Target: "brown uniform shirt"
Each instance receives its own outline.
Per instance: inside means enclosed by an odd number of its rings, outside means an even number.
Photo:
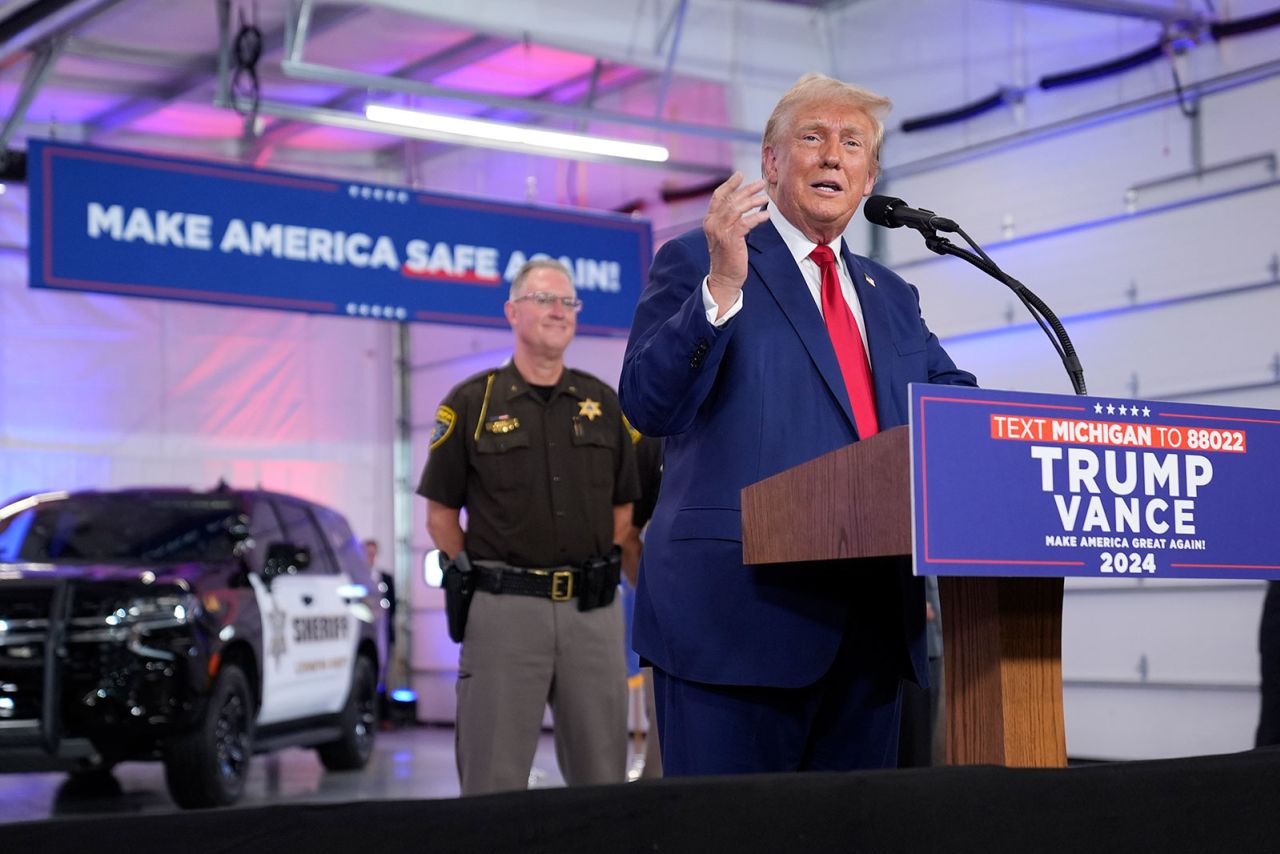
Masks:
[[[614,390],[592,375],[567,367],[545,403],[511,363],[501,368],[471,377],[453,389],[439,408],[429,456],[416,492],[450,508],[466,508],[465,545],[470,558],[503,561],[515,567],[545,567],[573,564],[608,553],[614,539],[613,506],[632,502],[640,495],[633,445]]]

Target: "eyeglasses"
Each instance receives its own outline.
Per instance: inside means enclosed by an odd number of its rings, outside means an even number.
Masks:
[[[516,297],[511,301],[516,302],[527,300],[531,300],[540,308],[548,308],[558,301],[565,308],[576,313],[580,312],[583,304],[582,300],[576,297],[560,296],[547,292],[533,292]]]

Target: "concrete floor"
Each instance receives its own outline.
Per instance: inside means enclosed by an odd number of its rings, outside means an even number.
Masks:
[[[459,793],[454,760],[454,730],[450,727],[412,727],[379,732],[373,757],[365,770],[352,772],[325,772],[313,750],[295,748],[254,756],[245,795],[238,806],[258,806],[283,803],[347,802],[365,800],[432,799],[457,797]],[[108,780],[95,791],[78,791],[65,773],[0,774],[0,823],[73,816],[115,814],[161,814],[179,812],[167,794],[162,766],[157,762],[132,762],[119,764],[112,773],[117,787]],[[544,733],[538,748],[531,777],[531,787],[558,787],[564,784],[556,763],[551,734]]]

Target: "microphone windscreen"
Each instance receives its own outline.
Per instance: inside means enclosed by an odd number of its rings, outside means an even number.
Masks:
[[[874,195],[867,198],[863,206],[864,215],[871,223],[889,228],[900,228],[903,224],[890,215],[894,207],[906,205],[904,201],[897,198],[880,195]]]

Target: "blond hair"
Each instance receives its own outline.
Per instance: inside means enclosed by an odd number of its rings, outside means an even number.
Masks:
[[[775,147],[779,137],[789,125],[796,110],[803,105],[818,102],[851,107],[864,113],[871,121],[873,126],[872,159],[874,174],[879,174],[879,156],[884,134],[883,116],[891,109],[892,103],[889,99],[861,87],[838,80],[816,72],[811,72],[802,76],[778,101],[766,124],[762,142],[762,172],[765,148]]]

